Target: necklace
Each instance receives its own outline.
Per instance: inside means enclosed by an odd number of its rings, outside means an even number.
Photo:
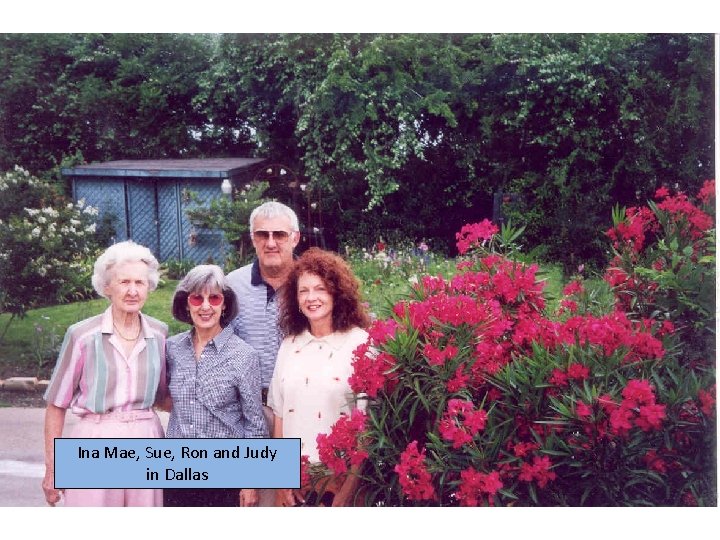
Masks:
[[[130,341],[136,341],[139,337],[141,331],[141,327],[139,324],[138,328],[137,333],[134,338],[129,338],[122,334],[122,333],[117,325],[113,322],[113,326],[117,333],[123,340]]]

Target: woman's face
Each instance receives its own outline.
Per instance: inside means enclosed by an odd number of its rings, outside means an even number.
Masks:
[[[325,283],[318,275],[307,272],[305,272],[298,278],[297,291],[297,300],[301,311],[309,321],[311,328],[318,325],[329,323],[332,329],[333,298],[328,289]]]
[[[195,328],[210,331],[218,330],[221,328],[220,321],[225,306],[224,297],[221,291],[217,289],[212,289],[204,291],[192,293],[188,295],[187,304],[193,324]]]
[[[111,271],[111,278],[104,290],[105,294],[109,298],[114,309],[126,313],[135,313],[141,310],[147,298],[149,290],[148,267],[144,262],[140,261],[118,263]]]

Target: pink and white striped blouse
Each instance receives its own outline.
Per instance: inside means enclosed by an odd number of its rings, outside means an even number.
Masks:
[[[68,328],[58,358],[49,386],[44,396],[47,402],[62,408],[71,407],[72,412],[81,416],[90,413],[101,414],[112,411],[124,411],[149,408],[167,394],[165,363],[165,344],[168,328],[166,324],[154,318],[141,314],[142,336],[137,342],[130,356],[126,359],[121,351],[121,338],[114,333],[111,306],[103,313],[77,323]]]

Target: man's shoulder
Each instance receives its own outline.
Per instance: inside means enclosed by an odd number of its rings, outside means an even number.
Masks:
[[[234,277],[238,277],[248,275],[248,276],[252,273],[252,269],[254,261],[234,270],[227,275],[227,278],[230,279]]]
[[[250,283],[250,279],[252,272],[253,263],[252,262],[231,272],[227,274],[226,278],[232,285],[238,283]]]

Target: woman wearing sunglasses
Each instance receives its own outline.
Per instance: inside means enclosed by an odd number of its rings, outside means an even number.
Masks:
[[[173,405],[167,430],[167,438],[255,438],[268,436],[261,403],[259,359],[256,351],[234,334],[230,323],[237,314],[238,306],[235,294],[226,282],[223,271],[217,265],[199,265],[192,269],[176,288],[172,304],[172,314],[175,319],[193,325],[191,329],[168,339],[166,355],[170,393]],[[164,506],[253,506],[257,504],[257,490],[217,489],[164,489]]]
[[[367,340],[368,335],[364,328],[369,325],[369,317],[361,302],[358,282],[347,263],[337,254],[310,247],[296,262],[281,293],[279,325],[286,336],[280,347],[268,395],[268,405],[273,409],[274,417],[273,437],[301,438],[301,455],[307,455],[311,464],[319,461],[316,438],[320,434],[327,434],[341,415],[348,415],[359,405],[349,386],[348,379],[352,373],[352,358],[354,349]],[[332,478],[312,494],[306,485],[303,490],[276,489],[276,506],[296,506],[319,496],[323,505],[342,506],[352,505],[357,479],[352,472],[342,478]]]

